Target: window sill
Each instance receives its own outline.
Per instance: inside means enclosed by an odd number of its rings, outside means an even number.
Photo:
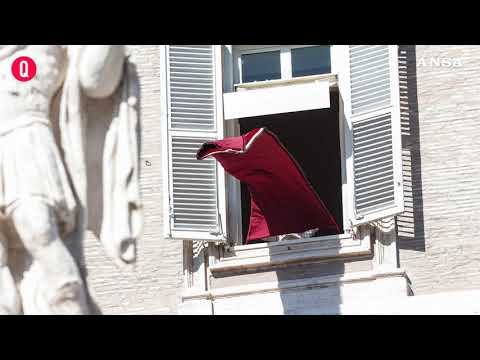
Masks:
[[[209,268],[213,276],[223,275],[230,272],[241,272],[271,268],[297,263],[304,263],[338,257],[347,257],[365,255],[371,254],[370,238],[366,229],[362,229],[361,235],[359,239],[352,239],[350,235],[346,234],[313,238],[294,240],[288,240],[280,242],[236,246],[225,249],[222,256],[213,264]]]
[[[337,75],[330,73],[329,74],[325,74],[306,76],[288,79],[283,79],[262,81],[246,83],[238,84],[234,85],[235,91],[240,91],[265,88],[281,86],[287,86],[289,85],[306,83],[318,81],[323,81],[328,80],[330,88],[338,86]]]

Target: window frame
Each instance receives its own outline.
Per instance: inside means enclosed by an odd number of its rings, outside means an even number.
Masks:
[[[351,144],[352,134],[348,121],[348,111],[350,91],[345,87],[350,77],[350,67],[348,53],[348,45],[330,45],[331,74],[327,74],[251,83],[241,89],[242,91],[259,87],[280,86],[302,82],[328,79],[331,87],[339,88],[339,120],[340,148],[342,160],[342,187],[344,234],[295,240],[245,245],[233,245],[228,242],[222,243],[209,243],[201,241],[184,241],[184,260],[185,290],[182,296],[183,301],[200,298],[208,292],[211,286],[210,280],[211,276],[228,276],[260,269],[273,269],[293,264],[307,263],[342,258],[368,258],[372,256],[373,227],[369,223],[359,224],[355,232],[347,232],[352,224],[347,221],[354,217],[354,204],[349,200],[354,199],[353,177],[350,172],[352,168],[352,148]],[[228,239],[242,239],[242,223],[240,199],[240,185],[237,179],[225,174],[226,192],[226,215]],[[234,50],[234,45],[222,45],[222,67],[223,93],[234,92],[238,84],[235,80],[238,61],[235,56],[239,52]],[[239,121],[224,121],[224,136],[229,137],[239,133]],[[263,46],[264,51],[275,50],[276,46]],[[246,47],[241,50],[249,51],[256,47],[259,52],[260,46]],[[310,45],[298,45],[299,48]],[[293,48],[297,45],[292,45],[288,48]]]
[[[336,257],[350,257],[371,254],[371,226],[367,224],[359,224],[357,231],[351,233],[349,220],[354,218],[354,192],[352,170],[352,133],[347,112],[350,105],[350,90],[344,87],[349,80],[350,67],[348,53],[348,45],[330,45],[331,73],[325,74],[251,83],[241,90],[255,89],[256,87],[283,86],[308,81],[328,81],[330,89],[339,88],[339,129],[342,166],[342,192],[344,233],[336,235],[248,245],[232,245],[220,238],[201,239],[192,237],[188,238],[186,234],[172,234],[169,221],[170,211],[168,204],[170,203],[168,181],[164,181],[164,212],[165,220],[163,226],[165,238],[183,239],[185,243],[192,245],[191,240],[198,240],[208,252],[208,256],[200,258],[188,249],[185,253],[185,265],[189,264],[195,259],[208,269],[201,273],[206,277],[208,273],[217,272],[265,267],[274,267],[289,263],[296,263]],[[242,240],[242,223],[240,199],[239,182],[223,173],[223,169],[219,166],[219,182],[225,181],[226,201],[225,211],[227,215],[222,217],[221,222],[228,235],[227,239]],[[221,49],[222,57],[216,57],[218,63],[222,63],[221,70],[223,83],[216,86],[223,89],[218,95],[221,101],[221,94],[235,91],[235,79],[238,62],[234,59],[239,52],[231,45],[213,45]],[[166,131],[162,131],[162,166],[164,175],[170,176],[168,154],[169,143]],[[226,137],[239,135],[238,121],[226,120],[222,120],[223,133],[218,135]],[[164,129],[168,129],[166,98],[166,91],[160,91],[161,105],[161,123]],[[163,51],[165,46],[160,46],[160,83],[164,84],[167,73]],[[241,51],[271,51],[283,46],[267,46],[243,47]],[[317,45],[290,45],[282,47],[290,49]],[[223,115],[223,109],[217,108],[218,115]],[[198,272],[187,270],[188,276]],[[215,242],[207,245],[203,240]],[[208,286],[208,282],[202,282],[202,286]],[[396,82],[391,85],[396,87]]]
[[[292,62],[291,51],[292,49],[313,47],[323,45],[235,45],[233,49],[234,77],[234,88],[242,84],[257,84],[268,83],[271,81],[298,79],[304,78],[304,76],[296,77],[292,77]],[[280,51],[280,60],[281,78],[276,80],[271,80],[252,82],[242,82],[242,66],[241,59],[242,55],[266,52],[271,52],[273,51]],[[332,74],[336,74],[336,70],[334,67],[334,62],[332,58],[332,47],[335,45],[324,45],[326,46],[330,46],[330,50],[331,72],[323,74],[311,75],[312,76]]]

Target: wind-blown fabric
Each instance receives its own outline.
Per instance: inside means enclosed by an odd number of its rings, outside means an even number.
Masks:
[[[322,232],[339,233],[339,228],[330,212],[308,182],[300,167],[275,135],[265,128],[257,128],[243,135],[205,143],[198,151],[196,159],[200,160],[212,156],[218,161],[228,173],[247,185],[251,196],[251,211],[247,243],[256,240],[278,235],[293,233],[298,233],[317,228]]]

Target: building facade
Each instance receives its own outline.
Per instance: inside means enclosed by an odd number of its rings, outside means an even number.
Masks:
[[[479,66],[480,46],[273,46],[197,46],[134,45],[130,47],[141,85],[141,185],[145,214],[145,232],[138,245],[138,263],[133,271],[123,273],[105,261],[99,243],[91,237],[86,242],[85,267],[90,293],[98,312],[106,314],[297,314],[475,312],[476,289],[480,289],[480,245],[475,235],[480,226],[480,139]],[[304,166],[308,177],[342,228],[342,233],[300,239],[244,244],[248,222],[248,199],[244,188],[212,160],[196,164],[193,154],[202,142],[240,134],[262,125],[274,130]]]

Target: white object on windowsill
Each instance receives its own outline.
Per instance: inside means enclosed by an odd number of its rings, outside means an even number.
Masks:
[[[247,90],[263,88],[268,88],[282,86],[287,86],[296,84],[307,83],[317,81],[323,81],[328,80],[330,87],[337,87],[337,75],[333,73],[329,73],[327,74],[323,74],[306,76],[298,77],[287,79],[279,79],[271,80],[259,81],[244,83],[235,84],[234,87],[236,92]]]
[[[227,93],[223,94],[224,106],[224,116],[225,120],[293,112],[319,109],[330,108],[330,101],[329,80],[316,80],[311,82],[296,83],[286,86],[265,87],[243,91]]]

